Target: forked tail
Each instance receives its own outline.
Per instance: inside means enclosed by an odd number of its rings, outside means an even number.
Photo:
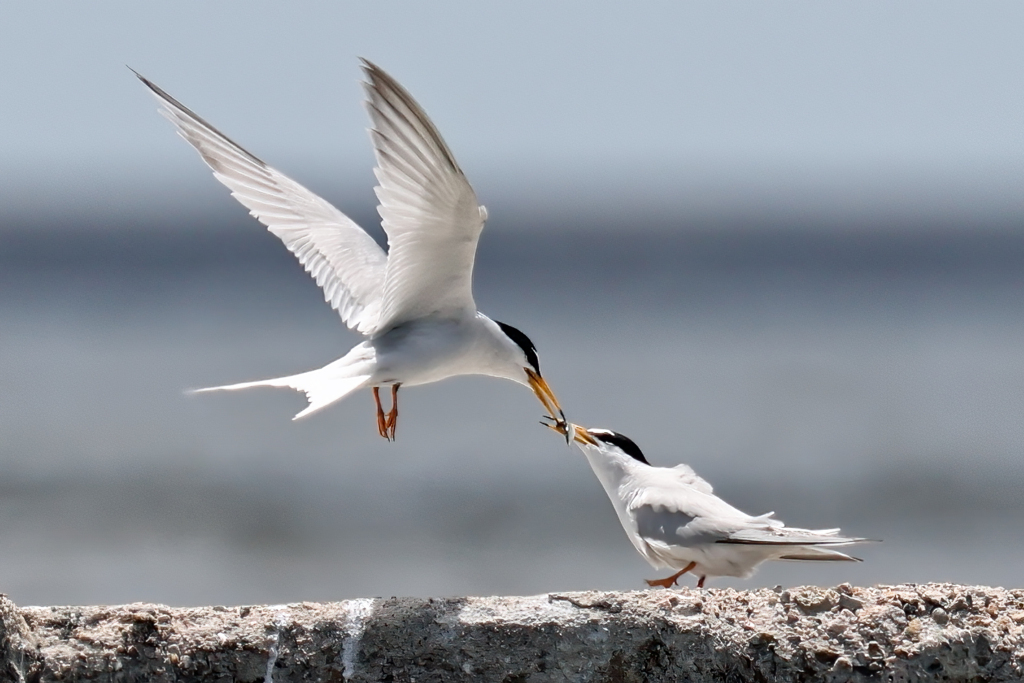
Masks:
[[[294,416],[293,420],[305,417],[330,405],[366,385],[371,375],[339,376],[338,368],[334,368],[337,361],[323,368],[291,376],[198,389],[193,392],[198,393],[223,390],[230,391],[264,386],[271,387],[286,387],[304,392],[309,403],[307,407]]]
[[[826,547],[818,546],[798,546],[792,550],[779,556],[778,559],[782,560],[805,561],[847,561],[858,562],[862,561],[861,559]]]

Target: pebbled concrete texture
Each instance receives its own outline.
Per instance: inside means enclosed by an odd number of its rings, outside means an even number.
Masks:
[[[847,585],[742,591],[726,589],[548,594],[528,597],[396,598],[265,606],[178,608],[147,604],[79,607],[20,607],[0,596],[0,681],[94,680],[99,681],[497,681],[508,683],[559,681],[629,682],[636,681],[1024,681],[1024,591],[988,587],[929,584],[860,588]]]

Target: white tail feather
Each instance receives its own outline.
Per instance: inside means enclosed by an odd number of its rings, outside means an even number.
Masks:
[[[334,378],[325,378],[325,381],[299,388],[305,393],[309,404],[306,408],[295,415],[293,421],[302,418],[320,410],[340,400],[349,394],[365,386],[370,376],[358,376],[344,379]]]
[[[294,416],[293,420],[305,417],[326,407],[364,386],[369,379],[368,375],[349,377],[337,377],[325,372],[326,368],[292,376],[198,389],[193,393],[200,393],[214,391],[231,391],[263,386],[272,387],[286,387],[301,391],[305,394],[309,404],[306,408]]]
[[[306,395],[309,405],[292,419],[299,419],[322,409],[367,385],[372,369],[373,349],[364,343],[356,346],[346,356],[318,369],[290,376],[198,389],[194,393],[225,390],[230,391],[264,386],[271,387],[286,387],[301,391]]]
[[[818,546],[801,546],[786,551],[777,558],[783,560],[804,561],[848,561],[857,562],[861,561],[860,559],[826,547]]]

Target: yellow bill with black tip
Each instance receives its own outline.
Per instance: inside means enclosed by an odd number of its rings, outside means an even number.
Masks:
[[[557,415],[560,416],[562,422],[565,422],[565,415],[552,391],[546,381],[536,372],[530,368],[524,368],[531,388],[547,411],[553,416]]]
[[[597,445],[597,440],[584,428],[550,416],[544,416],[550,422],[541,422],[541,424],[566,437],[567,442],[574,440],[578,442],[593,445]],[[571,439],[569,437],[571,432]]]

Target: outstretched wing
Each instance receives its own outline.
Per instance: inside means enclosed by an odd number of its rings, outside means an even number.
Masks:
[[[478,240],[486,218],[486,213],[446,144],[425,113],[407,91],[377,66],[363,59],[363,67],[366,77],[367,108],[372,122],[371,136],[375,149],[377,164],[375,171],[379,184],[376,190],[383,227],[388,237],[389,249],[378,333],[405,321],[432,315],[476,310],[472,294],[472,272]]]
[[[135,73],[162,103],[161,113],[173,123],[181,136],[195,148],[213,171],[215,177],[231,190],[232,195],[285,244],[324,291],[325,300],[334,308],[349,327],[364,334],[374,333],[379,319],[388,257],[368,234],[353,221],[324,200],[246,151],[186,107],[144,77]]]

